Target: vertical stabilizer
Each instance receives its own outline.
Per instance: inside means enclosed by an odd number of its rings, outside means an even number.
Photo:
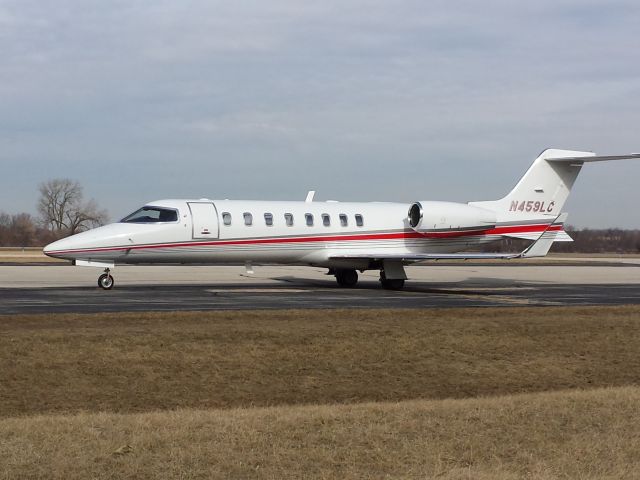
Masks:
[[[491,201],[470,202],[469,204],[475,206],[495,211],[498,216],[498,221],[507,221],[513,219],[523,220],[558,216],[568,197],[572,187],[582,167],[584,161],[588,161],[588,157],[594,157],[596,153],[578,151],[547,149],[540,154],[514,188],[506,196],[499,200]],[[551,159],[556,160],[565,158],[569,161],[548,161]]]

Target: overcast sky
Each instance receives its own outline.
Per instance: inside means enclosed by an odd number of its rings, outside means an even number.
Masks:
[[[508,191],[542,149],[549,147],[588,150],[603,154],[640,152],[640,3],[636,0],[616,1],[538,0],[530,2],[322,0],[192,1],[0,0],[0,211],[35,211],[38,182],[57,177],[72,177],[116,219],[148,201],[160,198],[304,199],[307,189],[318,189],[317,199],[406,201],[425,200],[465,201],[498,198]],[[565,210],[570,212],[569,223],[584,227],[618,226],[640,228],[640,160],[585,166]]]

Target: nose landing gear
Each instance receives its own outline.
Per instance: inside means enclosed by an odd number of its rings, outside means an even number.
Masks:
[[[109,290],[113,288],[114,284],[114,278],[111,276],[109,268],[105,268],[104,272],[98,279],[98,286],[103,289],[105,290]]]

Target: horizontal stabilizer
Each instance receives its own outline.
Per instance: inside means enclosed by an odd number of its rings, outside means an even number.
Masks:
[[[633,154],[621,155],[599,156],[577,156],[573,157],[551,158],[545,158],[549,162],[563,163],[582,162],[595,162],[617,160],[640,159],[640,153],[631,153]]]

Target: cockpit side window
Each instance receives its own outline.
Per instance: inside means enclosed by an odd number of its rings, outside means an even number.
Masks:
[[[145,206],[121,220],[122,223],[169,223],[178,221],[178,210],[173,209],[149,206]]]

